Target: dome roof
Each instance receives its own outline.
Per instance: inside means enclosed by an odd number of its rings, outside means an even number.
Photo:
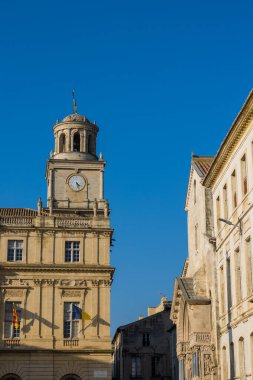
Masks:
[[[62,122],[74,122],[72,121],[83,122],[90,123],[90,122],[85,116],[75,113],[70,115],[69,115],[62,119]]]

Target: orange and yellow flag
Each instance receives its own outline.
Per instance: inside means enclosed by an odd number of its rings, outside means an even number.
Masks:
[[[20,325],[18,317],[18,313],[15,305],[13,305],[12,316],[13,327],[16,329],[17,329],[21,326]]]

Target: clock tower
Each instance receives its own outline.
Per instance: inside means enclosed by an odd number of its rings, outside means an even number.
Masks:
[[[53,128],[55,141],[55,147],[47,164],[46,176],[48,186],[47,205],[51,213],[54,211],[72,212],[74,208],[75,211],[89,213],[97,208],[99,211],[107,209],[107,203],[104,199],[103,183],[105,178],[103,178],[105,163],[100,153],[99,160],[96,153],[96,140],[99,129],[94,121],[92,124],[85,116],[75,113],[64,118],[61,122],[57,122]]]
[[[47,195],[47,204],[44,208],[40,197],[37,209],[19,208],[0,208],[0,380],[7,379],[27,380],[31,379],[42,380],[92,380],[100,378],[111,380],[111,359],[112,353],[110,331],[110,290],[114,269],[110,264],[110,251],[113,231],[110,225],[109,208],[108,201],[104,199],[104,175],[105,162],[101,154],[97,157],[96,140],[99,129],[95,122],[91,123],[86,117],[77,113],[74,106],[74,113],[57,122],[53,128],[55,144],[46,165]]]

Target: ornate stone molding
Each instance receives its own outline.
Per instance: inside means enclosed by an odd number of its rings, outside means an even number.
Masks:
[[[62,290],[62,297],[81,297],[81,291],[77,290]]]
[[[100,281],[98,280],[91,280],[92,286],[94,287],[98,287],[100,283]]]
[[[42,273],[53,272],[53,273],[60,272],[79,272],[83,274],[86,273],[109,273],[113,274],[115,270],[115,268],[108,266],[101,266],[103,265],[96,266],[90,265],[67,264],[57,265],[53,264],[49,265],[43,264],[43,268],[41,265],[37,264],[18,264],[14,263],[11,265],[5,264],[4,268],[7,270],[13,270],[25,272],[38,272]]]
[[[190,343],[191,345],[198,344],[202,344],[211,343],[211,334],[206,332],[195,332],[190,335]]]
[[[24,289],[5,289],[5,297],[23,297],[24,293]]]

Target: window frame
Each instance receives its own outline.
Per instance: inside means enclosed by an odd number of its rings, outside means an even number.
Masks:
[[[67,263],[79,263],[80,261],[80,241],[65,241],[65,245],[64,262]],[[74,246],[77,245],[79,246]]]
[[[150,333],[148,332],[144,332],[142,335],[142,343],[143,347],[149,347],[150,345]]]
[[[79,319],[73,319],[72,305],[74,304],[75,305],[79,307],[80,303],[78,302],[64,302],[63,307],[63,335],[64,339],[79,339]],[[67,313],[69,313],[70,318],[66,318]],[[66,310],[68,305],[70,310]]]
[[[23,261],[23,240],[14,240],[10,239],[8,240],[7,249],[7,261],[10,262]],[[21,243],[21,247],[18,246],[18,243]],[[10,243],[13,243],[13,247],[9,246],[12,244]],[[13,255],[13,259],[11,259],[11,255]],[[20,257],[17,256],[21,255],[20,256]]]
[[[161,356],[157,355],[153,355],[152,357],[151,355],[151,376],[152,378],[156,378],[161,377],[160,366],[161,360]]]
[[[138,355],[132,355],[131,360],[131,378],[138,378],[142,377],[141,370],[141,357]]]
[[[21,309],[21,302],[19,301],[5,301],[4,320],[4,339],[15,339],[19,340],[20,339],[21,331],[21,322],[22,318]],[[13,306],[15,305],[18,314],[19,322],[19,328],[15,329],[13,325]],[[7,305],[10,305],[10,309],[8,315]],[[6,332],[10,332],[9,334]]]

